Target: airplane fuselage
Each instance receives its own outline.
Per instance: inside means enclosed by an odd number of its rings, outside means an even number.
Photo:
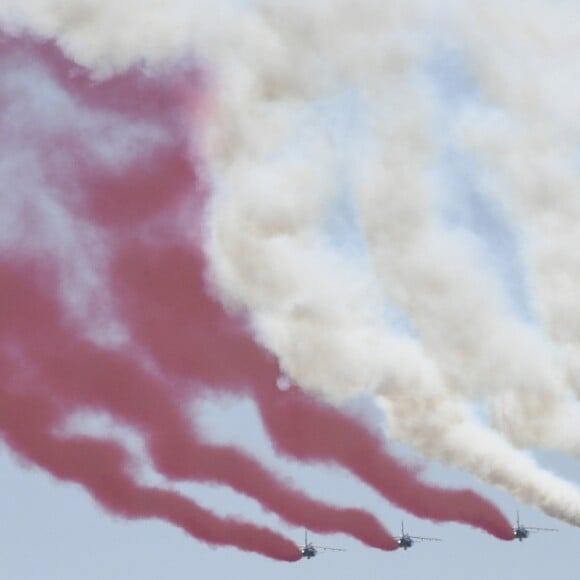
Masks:
[[[518,539],[520,541],[529,537],[529,532],[525,527],[519,526],[514,529],[514,537]]]
[[[405,534],[401,536],[401,538],[397,540],[399,547],[404,549],[405,550],[412,547],[414,543],[413,539],[412,539],[409,535]]]
[[[307,544],[301,549],[302,557],[305,558],[309,559],[316,556],[317,552],[316,548],[312,545],[311,544]]]

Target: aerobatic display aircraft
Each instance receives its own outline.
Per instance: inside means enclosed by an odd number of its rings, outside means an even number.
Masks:
[[[402,522],[401,529],[401,536],[393,538],[398,542],[399,548],[406,550],[414,545],[415,541],[443,541],[439,538],[424,537],[416,536],[412,536],[404,532],[404,522]]]
[[[341,551],[345,551],[344,549],[332,547],[328,547],[316,545],[308,541],[307,531],[305,531],[305,535],[304,546],[300,546],[300,550],[303,558],[309,559],[316,556],[319,550]]]
[[[513,530],[514,534],[514,538],[518,539],[520,542],[525,539],[528,538],[530,533],[542,532],[543,531],[550,532],[554,532],[558,530],[551,528],[545,528],[529,526],[525,526],[520,523],[519,512],[517,512],[517,518],[516,525]]]

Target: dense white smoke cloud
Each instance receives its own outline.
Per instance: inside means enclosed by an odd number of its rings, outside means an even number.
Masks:
[[[142,62],[153,67],[191,57],[208,68],[213,100],[205,146],[214,175],[215,194],[208,212],[208,248],[216,291],[230,307],[247,310],[259,341],[278,356],[283,372],[303,386],[336,399],[366,390],[383,401],[392,433],[427,456],[468,470],[553,515],[580,525],[580,496],[575,487],[542,470],[497,431],[517,444],[553,447],[580,453],[580,422],[578,418],[580,311],[573,291],[580,274],[576,248],[580,169],[578,162],[579,113],[577,7],[570,3],[481,1],[472,3],[404,1],[222,2],[65,2],[42,0],[3,3],[0,20],[9,31],[26,29],[55,38],[68,55],[103,76]],[[486,404],[495,430],[479,424],[469,410],[472,403]],[[358,246],[332,230],[333,217],[341,213],[349,231],[359,237]],[[508,245],[491,240],[494,228],[507,232]],[[393,310],[403,314],[405,334],[389,313]],[[459,65],[450,72],[440,66],[459,56]],[[452,178],[463,171],[468,177],[457,185]],[[526,289],[521,295],[511,291],[515,283]],[[337,129],[346,116],[348,128]]]

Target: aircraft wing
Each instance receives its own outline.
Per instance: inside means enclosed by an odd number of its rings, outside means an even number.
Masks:
[[[529,531],[535,532],[540,531],[546,531],[555,532],[559,530],[551,528],[546,528],[536,527],[526,526],[526,529]]]
[[[316,545],[314,547],[317,549],[321,550],[340,551],[347,551],[344,549],[332,547],[328,547]]]
[[[442,539],[438,538],[426,537],[410,536],[412,539],[420,541],[442,541]]]

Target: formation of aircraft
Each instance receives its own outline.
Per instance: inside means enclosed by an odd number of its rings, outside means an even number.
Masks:
[[[416,536],[412,536],[406,533],[404,529],[404,522],[402,522],[401,527],[401,536],[393,538],[398,542],[399,548],[406,550],[414,545],[415,541],[443,541],[439,538],[424,537]]]
[[[525,539],[528,538],[530,533],[543,532],[541,531],[552,532],[557,531],[556,529],[550,528],[542,528],[538,527],[526,526],[520,523],[519,512],[517,514],[516,525],[513,530],[514,534],[514,538],[519,540],[520,542]]]
[[[558,530],[551,528],[545,528],[530,526],[525,526],[520,522],[519,511],[516,514],[516,524],[513,530],[514,539],[521,541],[529,537],[530,533],[543,532],[554,532]],[[411,535],[405,532],[404,527],[404,522],[401,523],[401,535],[393,538],[397,541],[399,548],[406,550],[410,548],[418,541],[443,541],[439,538],[416,536]],[[305,531],[304,545],[299,547],[303,558],[311,559],[316,556],[319,550],[342,551],[346,550],[339,548],[315,545],[308,540],[308,532]]]
[[[308,534],[306,530],[305,532],[304,546],[300,546],[300,550],[303,558],[309,559],[315,557],[319,550],[341,551],[346,551],[340,548],[330,547],[315,545],[311,542],[308,541]]]

